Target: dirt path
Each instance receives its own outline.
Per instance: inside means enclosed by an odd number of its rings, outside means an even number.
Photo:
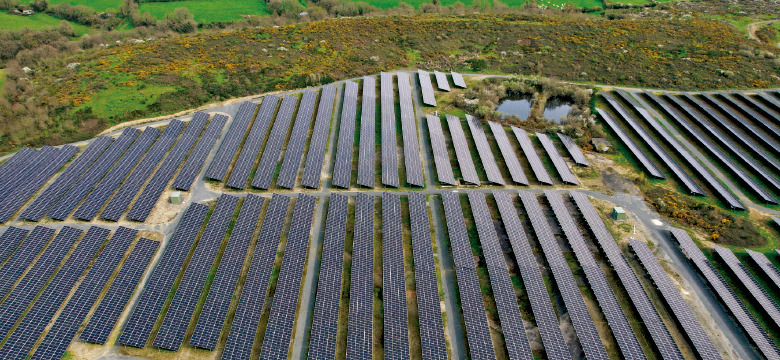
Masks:
[[[756,31],[762,27],[762,26],[780,21],[780,20],[768,20],[764,21],[761,21],[748,24],[746,28],[748,32],[749,37],[752,39],[760,42],[760,38],[759,40],[756,35]]]

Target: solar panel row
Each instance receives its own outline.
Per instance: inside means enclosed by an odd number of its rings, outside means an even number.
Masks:
[[[316,198],[305,194],[299,194],[293,213],[284,251],[284,256],[281,267],[275,294],[272,300],[271,310],[263,341],[260,358],[265,359],[287,359],[288,352],[291,346],[291,339],[304,265],[309,241]]]
[[[376,123],[375,115],[376,99],[376,81],[374,77],[363,77],[363,83],[362,102],[360,122],[360,134],[358,164],[358,176],[357,181],[358,185],[374,188],[375,167]]]
[[[758,121],[763,122],[762,126],[768,126],[777,129],[776,125],[772,122],[780,122],[780,114],[772,109],[771,106],[754,97],[747,94],[747,93],[738,92],[736,93],[728,94],[728,98],[732,103],[737,98],[744,103],[757,109],[762,115],[762,117],[753,117]]]
[[[0,268],[5,261],[13,252],[22,241],[29,233],[29,231],[20,228],[12,227],[8,227],[4,233],[0,237]]]
[[[420,84],[422,94],[423,104],[431,106],[437,106],[435,96],[432,85],[430,75],[427,71],[422,70],[418,70],[418,76]]]
[[[254,253],[251,258],[250,267],[239,295],[239,303],[232,322],[226,344],[220,359],[248,359],[251,355],[266,295],[272,269],[288,210],[290,198],[279,194],[274,194],[269,203]]]
[[[768,279],[770,280],[769,283],[777,289],[780,289],[780,271],[763,253],[757,252],[749,249],[745,249],[749,256],[752,261],[761,269],[761,273]]]
[[[780,130],[772,124],[761,114],[754,110],[751,106],[754,106],[763,112],[771,114],[771,110],[767,109],[764,105],[747,96],[742,97],[751,105],[746,107],[745,104],[739,101],[732,94],[719,94],[721,98],[734,108],[724,107],[722,102],[712,103],[723,110],[728,116],[738,124],[743,126],[745,129],[756,133],[758,138],[766,144],[766,141],[771,140],[766,135],[756,130],[742,113],[747,114],[750,119],[761,127],[764,131],[775,139],[780,138]],[[778,152],[777,140],[768,142],[770,151]],[[708,100],[715,100],[716,98],[710,94],[705,97]]]
[[[426,120],[432,149],[437,173],[437,179],[443,184],[455,186],[458,185],[454,177],[449,157],[445,139],[441,125],[440,117],[429,114],[426,114]]]
[[[713,110],[712,116],[722,127],[726,127],[728,132],[740,134],[746,139],[756,139],[761,143],[765,145],[767,149],[776,153],[780,152],[780,150],[776,140],[774,140],[767,134],[757,128],[744,116],[737,110],[730,106],[739,105],[738,103],[734,103],[726,104],[712,94],[704,94],[700,95],[706,100],[706,103],[693,96],[689,96],[704,104],[710,106],[710,110]],[[728,122],[725,118],[721,116],[721,113],[726,115],[732,122]],[[742,131],[732,127],[735,123]],[[763,127],[767,130],[772,130],[775,128],[769,127]],[[761,116],[755,113],[754,119]],[[720,112],[714,112],[715,108]],[[780,134],[773,134],[776,136],[780,136]],[[720,97],[727,100],[725,97]]]
[[[317,98],[318,94],[315,92],[307,90],[303,94],[289,140],[286,145],[286,148],[280,171],[276,181],[277,185],[284,188],[291,189],[295,184],[301,161],[306,140],[307,140]]]
[[[254,195],[248,195],[242,204],[239,215],[231,234],[208,293],[203,309],[208,311],[202,311],[199,317],[189,344],[193,346],[210,350],[214,350],[219,340],[228,312],[253,236],[256,227],[259,220],[265,199]]]
[[[13,286],[21,277],[32,262],[49,242],[55,232],[55,230],[39,226],[36,226],[32,231],[9,257],[0,269],[0,298],[2,298],[10,291]]]
[[[453,80],[453,84],[457,87],[462,88],[466,88],[467,86],[463,77],[460,73],[452,72],[451,71],[451,75]]]
[[[495,184],[506,185],[502,177],[481,124],[479,119],[470,115],[466,115],[467,122],[470,128],[471,134],[477,148],[482,164],[487,176],[488,181]]]
[[[172,186],[178,190],[188,191],[198,176],[208,156],[222,133],[224,126],[227,121],[228,117],[221,114],[216,114],[212,118],[204,132],[190,154],[173,182]]]
[[[551,139],[545,134],[536,132],[536,135],[552,162],[564,183],[574,185],[578,185],[577,179],[571,171],[566,163],[556,148]]]
[[[645,154],[629,136],[622,129],[612,117],[607,112],[600,109],[596,109],[599,114],[605,122],[616,134],[620,140],[640,163],[645,170],[653,177],[659,179],[665,179],[665,177],[657,167]]]
[[[684,331],[686,336],[692,344],[694,349],[702,359],[721,359],[721,356],[684,299],[680,296],[680,291],[663,269],[649,248],[647,244],[630,238],[630,245],[661,294],[663,299]]]
[[[635,95],[632,96],[627,93],[622,91],[617,92],[621,96],[633,106],[643,115],[642,119],[653,128],[656,133],[684,160],[692,167],[704,182],[709,185],[711,189],[715,191],[716,195],[732,208],[745,208],[733,193],[728,189],[673,136],[661,124],[658,120],[661,116],[655,117],[649,112],[652,108],[639,97]]]
[[[237,189],[244,189],[255,164],[274,115],[279,101],[279,97],[272,95],[264,97],[256,118],[244,142],[240,152],[226,183],[226,186]],[[281,109],[287,109],[279,113],[283,116],[276,119],[280,119],[279,125],[274,125],[276,133],[272,131],[272,136],[269,138],[270,144],[275,144],[274,136],[279,132],[284,131],[285,136],[289,125],[289,121],[297,99],[292,96]],[[267,151],[276,146],[272,145]],[[287,126],[282,125],[286,122]],[[276,154],[277,160],[279,154]]]
[[[380,76],[381,102],[381,143],[382,147],[381,151],[382,157],[382,184],[388,186],[395,187],[399,187],[396,133],[396,121],[394,95],[393,74],[382,72]]]
[[[254,119],[257,110],[258,104],[248,101],[244,101],[240,106],[214,158],[206,171],[205,177],[212,180],[223,181],[232,163],[238,152],[239,148],[247,135],[249,126]]]
[[[332,182],[333,186],[348,189],[350,185],[352,170],[353,149],[355,138],[355,125],[357,106],[358,84],[348,80],[345,84],[344,90],[342,110],[340,118],[340,124],[333,175]]]
[[[397,73],[402,134],[404,157],[407,183],[414,186],[424,187],[424,183],[420,158],[420,148],[417,135],[417,127],[412,99],[410,76],[406,73]]]
[[[122,184],[114,196],[108,203],[105,208],[101,213],[100,217],[106,220],[115,221],[119,220],[136,195],[169,150],[177,140],[180,134],[185,127],[185,123],[178,120],[171,120],[163,133],[146,155]]]
[[[190,121],[180,138],[172,148],[169,153],[130,209],[127,215],[128,219],[142,222],[146,219],[173,176],[197,140],[210,115],[203,113],[196,113]]]
[[[336,88],[332,86],[323,87],[315,122],[307,154],[301,185],[310,188],[319,188],[325,152],[333,114],[336,92]]]
[[[322,255],[311,328],[308,353],[308,359],[332,359],[336,357],[336,346],[341,289],[341,277],[344,260],[344,243],[346,235],[346,230],[348,207],[348,196],[333,194],[330,198],[324,236]]]
[[[19,165],[27,161],[31,156],[38,151],[31,148],[25,146],[15,153],[6,161],[0,164],[0,184],[5,184],[9,182],[16,177],[16,170]]]
[[[270,187],[273,175],[277,168],[282,148],[287,135],[298,98],[294,96],[285,96],[283,99],[271,130],[267,140],[259,163],[257,167],[257,171],[252,182],[252,187],[263,189],[267,189]],[[235,188],[242,188],[243,182]],[[235,187],[229,184],[227,185]]]
[[[208,206],[202,204],[192,203],[183,215],[174,233],[169,240],[157,264],[151,274],[134,308],[125,325],[117,343],[138,348],[144,347],[165,303],[169,293],[187,258],[191,248],[209,210]]]
[[[384,316],[384,330],[383,335],[384,341],[385,359],[409,359],[409,346],[407,312],[402,231],[401,204],[399,195],[390,193],[382,193],[382,247],[383,273],[382,292]]]
[[[670,233],[672,238],[677,241],[682,251],[696,267],[707,282],[712,288],[713,293],[720,298],[723,304],[734,317],[750,339],[764,356],[769,359],[780,359],[780,352],[764,330],[760,326],[754,317],[750,314],[745,306],[737,297],[734,291],[725,281],[685,231],[677,228],[669,228]]]
[[[557,133],[559,138],[573,159],[576,164],[582,166],[590,166],[590,164],[586,158],[577,144],[568,136],[561,133]]]
[[[498,145],[505,163],[510,173],[512,180],[516,183],[524,185],[529,185],[528,180],[514,150],[502,125],[495,122],[489,121],[488,123],[490,127],[497,145]]]
[[[437,86],[440,90],[449,92],[450,91],[451,91],[446,74],[438,71],[434,71],[434,73],[436,80]]]
[[[777,111],[780,111],[780,99],[779,101],[777,97],[772,96],[769,92],[765,92],[758,91],[760,92],[756,92],[756,95],[772,107]],[[779,120],[776,117],[775,120]]]
[[[462,128],[460,118],[448,114],[446,117],[450,134],[461,174],[464,181],[471,184],[479,185],[480,183],[471,155],[465,135]]]
[[[372,359],[373,314],[374,232],[374,196],[359,192],[356,198],[352,254],[351,277],[348,318],[348,329],[346,351],[346,358],[351,359]]]
[[[14,171],[16,176],[7,176],[0,185],[0,200],[4,199],[9,194],[16,190],[21,185],[18,179],[20,175],[30,174],[35,172],[39,164],[45,162],[45,160],[53,156],[57,153],[57,149],[47,145],[40,149],[31,151],[33,152],[19,163]]]
[[[522,151],[525,155],[537,180],[541,183],[547,185],[552,185],[553,183],[552,179],[545,168],[532,143],[526,131],[522,129],[513,126],[512,130],[520,146]]]

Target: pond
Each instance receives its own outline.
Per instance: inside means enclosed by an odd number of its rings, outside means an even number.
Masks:
[[[566,99],[554,97],[547,100],[543,114],[546,119],[554,121],[559,124],[571,111],[572,109],[572,102]]]
[[[518,117],[522,120],[527,120],[532,106],[531,97],[527,95],[525,96],[513,96],[505,99],[500,102],[496,110],[502,114],[501,117],[502,119],[513,115]]]

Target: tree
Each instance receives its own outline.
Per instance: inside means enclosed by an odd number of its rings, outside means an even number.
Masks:
[[[167,14],[165,18],[165,23],[167,27],[176,32],[183,33],[189,33],[197,31],[197,24],[194,20],[193,15],[187,8],[181,7],[176,9],[171,13]]]
[[[47,10],[49,4],[48,0],[33,0],[30,4],[31,8],[37,12],[43,12]]]

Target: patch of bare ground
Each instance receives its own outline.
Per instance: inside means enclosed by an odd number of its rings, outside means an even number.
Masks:
[[[171,195],[176,190],[167,189],[161,195],[153,209],[150,213],[145,222],[146,224],[151,225],[167,224],[174,220],[174,219],[179,213],[185,209],[187,203],[185,198],[190,194],[186,192],[182,192],[182,197],[184,197],[182,204],[171,204],[169,200]]]

